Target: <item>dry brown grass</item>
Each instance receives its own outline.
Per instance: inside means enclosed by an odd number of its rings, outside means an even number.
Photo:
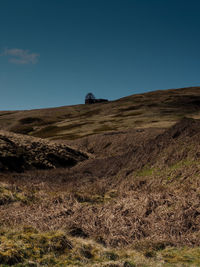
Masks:
[[[70,169],[60,169],[49,171],[38,171],[21,174],[5,175],[1,177],[2,183],[6,181],[28,192],[32,190],[37,203],[28,201],[28,204],[17,201],[2,206],[0,213],[0,223],[5,226],[30,225],[41,230],[54,230],[63,229],[76,236],[91,238],[105,245],[114,247],[125,246],[138,246],[139,242],[156,243],[177,246],[183,245],[194,246],[200,246],[200,213],[199,204],[200,200],[199,163],[199,152],[200,148],[198,144],[200,123],[197,121],[185,119],[170,129],[152,139],[142,140],[127,152],[112,157],[96,158],[86,161]],[[187,140],[187,146],[183,145],[183,140]],[[110,145],[112,152],[115,146]],[[9,206],[9,214],[7,211]]]
[[[129,246],[137,248],[142,241],[142,245],[155,246],[159,244],[164,247],[169,245],[178,246],[186,245],[191,246],[200,246],[199,240],[200,231],[199,222],[200,218],[199,201],[200,186],[198,176],[191,177],[190,173],[193,168],[187,168],[187,173],[178,181],[170,182],[167,177],[160,182],[160,174],[148,174],[147,171],[142,175],[131,176],[124,180],[115,181],[115,178],[110,181],[106,179],[90,181],[83,178],[82,182],[70,180],[63,182],[62,179],[67,174],[65,170],[59,172],[53,171],[38,172],[37,175],[33,173],[28,173],[24,176],[20,175],[15,175],[10,182],[15,184],[22,192],[27,192],[25,196],[32,195],[33,201],[23,202],[19,200],[2,205],[0,213],[0,223],[5,226],[16,227],[24,225],[30,225],[43,231],[63,229],[74,236],[91,238],[103,244],[114,247],[123,246]],[[171,171],[170,169],[164,173],[168,176]],[[45,181],[46,175],[51,181]],[[181,183],[184,178],[185,187]],[[4,177],[7,181],[9,177]],[[37,199],[36,203],[33,199]]]
[[[14,132],[27,134],[40,137],[58,139],[71,140],[101,132],[117,130],[122,130],[141,127],[144,128],[155,127],[153,128],[169,127],[184,116],[199,118],[200,92],[199,87],[187,88],[175,90],[169,90],[157,91],[144,94],[133,95],[114,101],[92,105],[81,105],[44,109],[24,111],[12,111],[0,112],[0,124],[2,129],[10,130]]]
[[[35,243],[31,246],[40,256],[36,259],[31,255],[36,262],[50,266],[69,266],[167,266],[200,266],[199,258],[200,234],[200,167],[199,163],[200,151],[200,121],[191,119],[184,119],[166,130],[157,126],[172,124],[186,112],[189,116],[198,116],[198,88],[191,88],[174,91],[164,91],[129,97],[106,104],[99,104],[98,107],[86,105],[55,109],[54,117],[50,118],[51,110],[44,110],[41,120],[37,119],[38,111],[1,114],[0,119],[1,123],[5,118],[5,127],[10,127],[16,115],[21,126],[30,126],[34,128],[33,134],[40,133],[52,138],[68,138],[73,139],[79,129],[79,136],[88,135],[82,139],[70,141],[60,140],[53,145],[60,146],[71,145],[77,149],[91,154],[89,159],[69,169],[40,170],[28,171],[24,173],[14,173],[0,174],[0,227],[14,229],[16,233],[12,234],[7,230],[0,236],[0,259],[5,256],[3,264],[10,260],[8,254],[26,264],[28,258],[16,258],[17,253],[27,252],[27,243],[20,237],[24,235],[23,229],[16,232],[18,228],[30,226],[40,232],[31,232],[27,238],[35,238]],[[54,248],[54,236],[61,232],[61,240],[63,236],[73,244],[73,248],[58,255]],[[96,131],[103,130],[102,134],[92,135]],[[17,243],[12,248],[10,244],[14,239]],[[60,118],[60,122],[53,122],[55,118]],[[41,240],[45,241],[44,247],[40,244]],[[26,137],[27,145],[31,139]],[[46,244],[49,250],[44,252]],[[11,119],[6,122],[6,115]],[[141,124],[143,128],[134,127]],[[46,120],[49,124],[42,125]],[[92,108],[97,110],[92,114]],[[183,106],[187,108],[183,113]],[[107,105],[107,111],[103,105]],[[109,110],[110,116],[106,115]],[[110,130],[116,128],[121,130]]]
[[[38,230],[38,237],[43,236],[43,232],[64,231],[67,238],[84,239],[79,241],[81,245],[79,250],[74,255],[79,254],[83,266],[95,266],[92,263],[95,258],[88,259],[83,256],[81,248],[85,243],[84,249],[93,240],[92,251],[97,250],[100,244],[102,252],[106,248],[111,251],[116,250],[117,259],[126,261],[119,251],[129,250],[131,257],[126,256],[128,261],[140,264],[145,262],[147,266],[159,266],[160,260],[170,262],[176,266],[175,262],[180,264],[185,262],[190,263],[184,257],[188,253],[186,248],[182,253],[182,262],[179,250],[184,247],[199,247],[200,234],[199,219],[200,221],[199,199],[200,191],[199,176],[194,174],[195,164],[190,166],[186,164],[186,168],[182,173],[181,177],[176,178],[176,171],[170,168],[162,173],[157,173],[153,171],[143,170],[135,175],[131,175],[125,179],[113,178],[109,180],[105,178],[90,179],[82,177],[82,181],[68,177],[68,170],[39,171],[1,177],[4,182],[3,188],[7,187],[14,200],[2,203],[0,211],[0,220],[1,228],[17,229],[25,226],[32,226]],[[121,263],[116,260],[111,263],[123,267]],[[194,262],[198,260],[198,253],[193,255]],[[199,173],[198,161],[196,163],[196,169]],[[161,257],[159,253],[164,253],[165,257]],[[15,194],[20,191],[21,197]],[[43,251],[43,245],[39,248]],[[81,264],[77,262],[74,266]],[[92,255],[97,254],[91,251]],[[65,251],[65,260],[67,255]]]

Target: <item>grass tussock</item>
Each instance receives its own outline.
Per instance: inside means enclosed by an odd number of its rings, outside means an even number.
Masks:
[[[28,205],[37,201],[39,201],[39,197],[35,195],[34,188],[33,190],[29,189],[27,190],[24,188],[22,189],[18,187],[11,185],[3,183],[0,183],[0,206],[7,205],[16,202],[20,202],[20,203]]]
[[[13,231],[5,229],[0,231],[0,265],[3,266],[71,266],[94,266],[98,267],[103,266],[131,267],[152,266],[158,267],[159,266],[185,266],[199,266],[200,262],[199,260],[200,252],[200,248],[190,248],[186,247],[182,248],[174,248],[169,245],[163,246],[159,244],[150,247],[143,244],[142,250],[139,246],[137,248],[117,249],[109,248],[91,240],[68,236],[65,231],[41,232],[31,227],[27,226],[17,231]]]

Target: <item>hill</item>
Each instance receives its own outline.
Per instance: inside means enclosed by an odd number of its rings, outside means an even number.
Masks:
[[[199,88],[186,88],[186,89],[159,91],[129,97],[104,104],[77,106],[35,111],[20,111],[4,114],[1,118],[2,128],[21,131],[21,127],[30,126],[35,129],[28,136],[4,131],[0,133],[2,154],[20,150],[25,159],[31,158],[31,162],[40,157],[48,159],[48,155],[63,156],[62,160],[71,157],[76,160],[77,164],[67,165],[57,164],[58,160],[52,160],[53,168],[41,170],[34,164],[24,164],[20,173],[5,165],[10,172],[0,172],[0,265],[31,266],[72,266],[121,267],[162,266],[166,267],[179,266],[200,266],[200,178],[200,169],[199,165],[200,151]],[[98,124],[102,125],[104,120],[110,120],[109,113],[113,119],[111,125],[117,125],[117,129],[106,128],[98,132],[93,130]],[[83,117],[77,114],[85,114],[85,127],[63,129],[61,125],[83,121]],[[44,128],[47,134],[42,137],[58,140],[52,141],[36,138],[30,135],[42,135]],[[60,130],[56,132],[48,128],[47,122]],[[70,109],[72,115],[71,120],[64,117]],[[140,126],[136,123],[138,116],[143,120]],[[138,110],[143,112],[139,115],[132,115]],[[50,117],[51,111],[55,111],[54,116]],[[93,113],[96,109],[100,110],[98,114]],[[60,122],[55,121],[60,115]],[[123,113],[122,120],[117,122]],[[94,121],[94,125],[88,122]]]
[[[163,90],[151,92],[143,94],[132,95],[118,100],[105,103],[99,103],[91,105],[78,105],[55,108],[23,111],[8,111],[0,112],[0,125],[2,129],[18,133],[28,134],[32,136],[55,139],[62,139],[66,140],[75,139],[86,136],[101,133],[112,131],[119,131],[134,128],[162,127],[167,128],[185,116],[195,118],[200,118],[199,110],[200,104],[200,87],[193,87],[173,90]]]

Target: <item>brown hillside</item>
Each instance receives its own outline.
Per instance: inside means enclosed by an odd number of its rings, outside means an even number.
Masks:
[[[45,109],[22,111],[6,111],[0,112],[0,125],[1,129],[12,131],[16,133],[22,133],[44,138],[72,140],[77,138],[95,134],[113,131],[123,131],[127,129],[138,128],[147,128],[151,127],[158,128],[165,128],[169,127],[184,117],[200,118],[200,87],[187,88],[172,90],[163,90],[142,94],[132,95],[115,101],[111,101],[107,103],[100,103],[92,105],[79,105]]]
[[[41,172],[32,172],[11,176],[1,176],[1,181],[13,184],[19,188],[24,188],[37,202],[31,202],[27,205],[16,200],[11,202],[8,206],[3,205],[0,212],[0,224],[5,225],[31,225],[41,230],[64,229],[73,235],[89,237],[112,246],[121,246],[135,244],[146,241],[162,242],[163,246],[170,245],[199,245],[200,224],[199,195],[199,163],[200,147],[199,143],[200,133],[200,121],[191,119],[185,119],[163,132],[156,132],[148,138],[147,132],[137,144],[137,138],[133,142],[128,151],[121,152],[116,156],[111,155],[87,160],[69,169],[64,169]],[[119,138],[117,134],[113,134],[113,140]],[[126,133],[117,133],[122,136]],[[133,135],[141,133],[136,131]],[[12,186],[10,190],[15,190]],[[9,206],[9,213],[7,211]]]
[[[81,178],[83,172],[92,177],[110,177],[120,172],[120,177],[138,171],[146,166],[149,168],[155,166],[159,168],[165,168],[174,164],[182,160],[197,160],[200,155],[200,148],[199,144],[200,136],[200,120],[185,118],[167,130],[159,129],[152,129],[134,130],[122,133],[120,132],[112,133],[111,136],[107,141],[106,136],[110,137],[108,134],[93,136],[81,139],[77,144],[77,148],[80,148],[96,155],[96,159],[92,159],[73,169],[72,173],[77,170],[76,176]],[[75,141],[70,143],[73,143],[71,144],[75,145]],[[105,145],[103,146],[103,141]]]
[[[29,266],[69,266],[108,267],[153,266],[158,267],[177,266],[200,266],[200,166],[199,162],[200,156],[200,88],[187,88],[183,89],[160,91],[131,96],[105,104],[91,105],[83,105],[40,110],[4,112],[0,114],[1,128],[28,135],[17,134],[3,130],[0,133],[0,241],[0,265]],[[57,140],[51,141],[34,137],[33,135]]]

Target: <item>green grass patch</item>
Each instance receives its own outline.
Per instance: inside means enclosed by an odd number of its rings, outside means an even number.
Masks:
[[[163,259],[166,263],[175,264],[187,264],[182,266],[200,266],[200,249],[199,247],[195,248],[190,248],[184,247],[186,248],[169,248],[164,250],[161,254],[163,258]]]
[[[151,176],[153,174],[154,170],[154,168],[152,168],[144,167],[144,168],[136,173],[136,175],[140,177],[147,176]]]
[[[153,266],[157,267],[164,266],[200,266],[200,247],[192,248],[177,248],[161,246],[157,247],[148,245],[139,250],[128,248],[108,248],[87,238],[73,237],[68,237],[67,233],[63,231],[41,232],[29,226],[27,226],[17,231],[7,230],[5,229],[0,231],[0,266],[61,266],[86,266],[90,267],[95,266],[117,266],[130,267]]]
[[[176,170],[181,168],[185,166],[191,166],[195,164],[195,162],[191,160],[185,159],[187,160],[183,160],[178,162],[177,163],[170,166],[170,170]]]
[[[107,192],[106,193],[101,195],[97,194],[90,194],[82,192],[76,192],[74,195],[74,196],[78,202],[83,203],[94,204],[98,204],[105,203],[117,197],[118,195],[116,190],[111,190]]]

